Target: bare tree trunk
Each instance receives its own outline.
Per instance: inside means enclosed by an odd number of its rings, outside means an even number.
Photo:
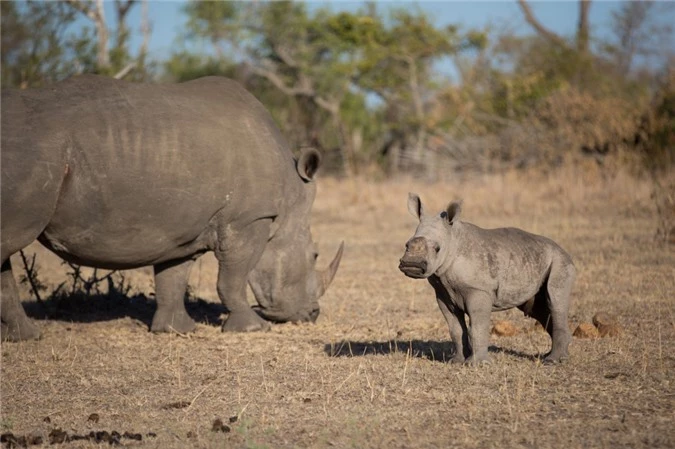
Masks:
[[[147,54],[150,39],[152,30],[152,25],[149,19],[148,4],[148,0],[142,0],[142,10],[140,30],[142,34],[143,40],[139,52],[139,56],[144,59]]]
[[[350,136],[340,116],[339,111],[333,114],[333,120],[338,131],[340,139],[340,149],[343,161],[343,169],[344,173],[347,177],[351,177],[357,174],[357,170],[354,150]]]
[[[585,55],[588,53],[589,47],[589,28],[588,17],[591,4],[591,0],[579,0],[579,17],[577,27],[576,42],[577,50],[580,54]]]
[[[107,69],[110,65],[108,45],[109,36],[105,17],[103,0],[91,0],[87,1],[79,0],[66,0],[72,7],[86,16],[93,22],[97,31],[98,48],[97,55],[97,65],[99,69]]]
[[[427,176],[431,178],[435,163],[433,155],[426,147],[427,133],[424,107],[419,85],[418,72],[415,58],[408,56],[405,58],[409,71],[409,86],[411,93],[416,122],[415,125],[416,129],[415,136],[414,153],[417,160],[421,161],[424,167]]]
[[[127,0],[123,2],[122,0],[115,0],[117,20],[116,40],[115,45],[118,49],[122,49],[127,43],[129,35],[129,30],[126,21],[127,14],[135,2],[137,0]]]

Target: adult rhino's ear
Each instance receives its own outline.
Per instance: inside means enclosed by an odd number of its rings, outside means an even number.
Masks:
[[[422,203],[420,198],[417,194],[413,193],[409,193],[408,198],[408,211],[414,216],[420,220],[423,213],[423,208]]]
[[[313,180],[316,173],[317,172],[321,162],[321,155],[315,148],[304,148],[297,162],[297,170],[300,176],[304,181],[308,182]]]
[[[449,224],[451,225],[458,221],[461,213],[462,201],[456,201],[450,203],[447,208],[445,213],[445,217]]]

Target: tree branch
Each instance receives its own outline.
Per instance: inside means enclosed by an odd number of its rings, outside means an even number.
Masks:
[[[118,14],[118,16],[123,17],[125,17],[128,12],[130,8],[135,2],[137,0],[127,0],[123,4],[122,0],[115,0],[115,3]]]
[[[286,95],[293,96],[306,96],[311,97],[315,95],[315,93],[312,89],[293,87],[287,85],[277,72],[255,65],[250,65],[250,69],[257,75],[265,78],[273,84],[277,88]]]
[[[140,29],[143,36],[142,44],[139,51],[139,55],[145,56],[147,53],[149,47],[149,43],[152,30],[152,25],[149,19],[148,14],[148,0],[143,0],[142,5],[142,9],[141,24]]]
[[[544,27],[535,17],[529,5],[526,0],[518,0],[518,3],[525,16],[525,20],[542,36],[550,41],[555,44],[564,47],[568,47],[567,43],[561,37]]]
[[[117,79],[121,79],[125,77],[127,75],[135,68],[137,64],[134,62],[130,62],[132,63],[127,64],[124,68],[114,75],[113,78]]]

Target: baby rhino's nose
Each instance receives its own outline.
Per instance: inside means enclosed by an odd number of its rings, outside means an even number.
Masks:
[[[426,251],[426,239],[423,237],[414,237],[408,242],[407,247],[407,252],[411,255],[416,255],[423,256]]]

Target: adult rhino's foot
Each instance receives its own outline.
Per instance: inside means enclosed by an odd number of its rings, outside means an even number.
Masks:
[[[557,354],[556,354],[552,352],[545,355],[542,362],[545,365],[551,365],[560,364],[566,361],[569,357],[567,353]]]
[[[457,364],[461,364],[465,362],[466,360],[465,355],[464,357],[463,353],[457,353],[452,357],[450,359],[450,363]]]
[[[267,331],[270,329],[270,324],[262,318],[251,309],[237,312],[231,312],[229,316],[221,328],[225,332],[244,332]]]
[[[0,323],[0,337],[2,341],[17,341],[36,340],[40,338],[41,334],[38,326],[28,319],[27,318],[11,323],[5,323],[4,321]]]
[[[151,326],[151,332],[167,332],[186,333],[193,332],[197,326],[195,322],[184,309],[179,312],[173,311],[163,311],[158,309],[155,314]]]
[[[466,364],[475,365],[484,365],[489,364],[491,363],[491,359],[487,355],[479,356],[472,355],[471,357],[467,358],[465,362]]]

